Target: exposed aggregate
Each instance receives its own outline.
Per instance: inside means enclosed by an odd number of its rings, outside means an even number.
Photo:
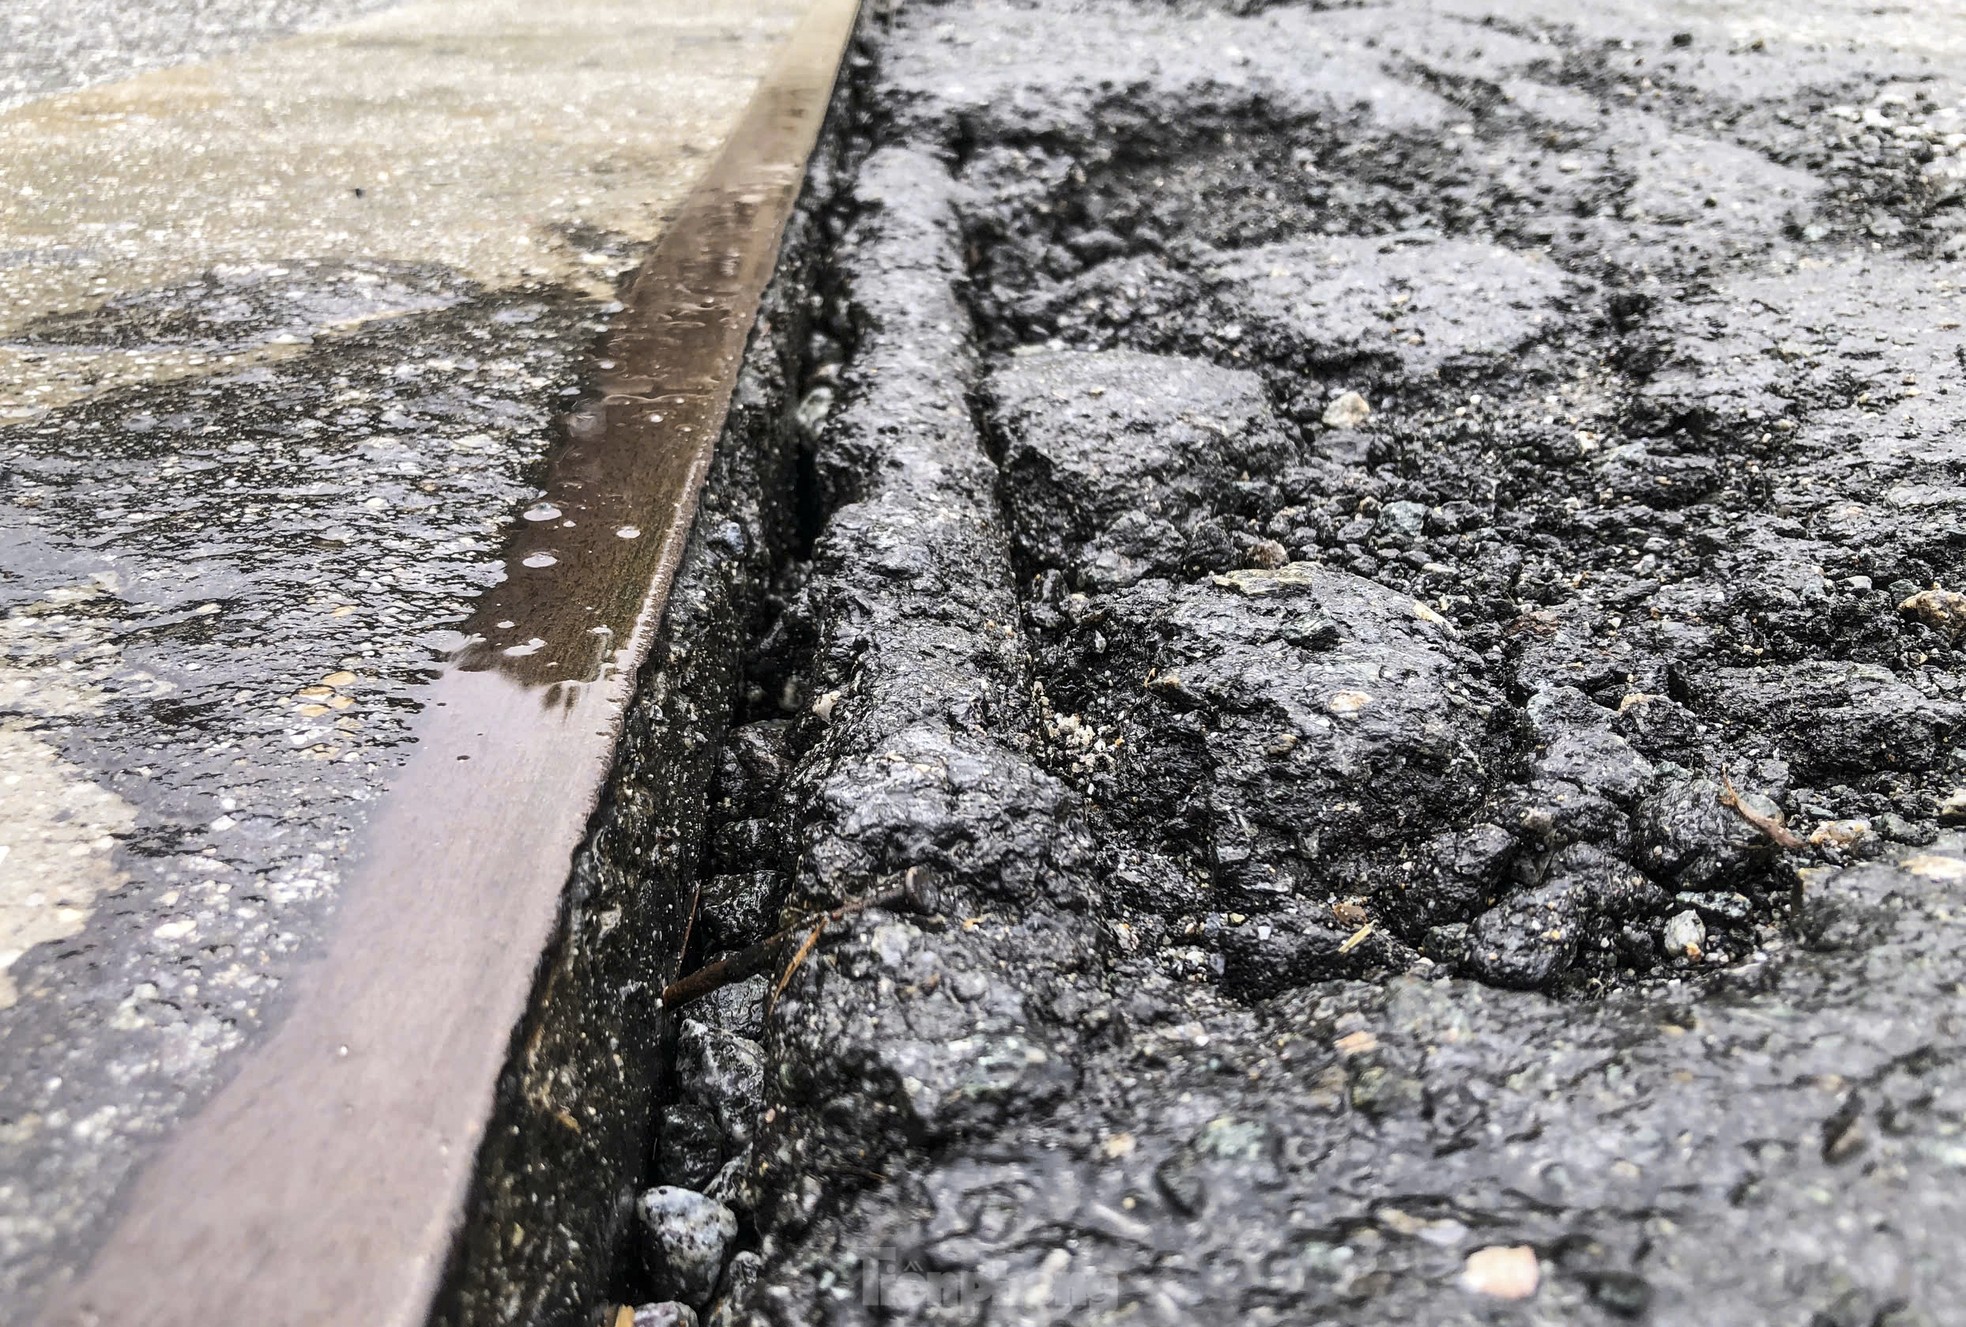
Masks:
[[[657,1179],[707,1190],[740,1225],[724,1284],[691,1302],[711,1322],[1943,1323],[1954,1320],[1966,1099],[1955,931],[1966,878],[1961,730],[1962,418],[1960,83],[1904,44],[1786,37],[1773,13],[1726,24],[1634,3],[1587,16],[1539,6],[975,4],[912,7],[876,25],[821,334],[810,354],[816,541],[790,564],[719,779],[700,958],[755,941],[786,919],[916,879],[917,906],[852,916],[791,967],[685,1012],[680,1104],[665,1116]]]

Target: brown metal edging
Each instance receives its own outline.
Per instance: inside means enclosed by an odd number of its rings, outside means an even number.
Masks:
[[[859,0],[816,0],[708,173],[691,194],[636,277],[605,351],[599,399],[570,417],[567,441],[550,462],[544,495],[561,516],[520,525],[506,551],[507,580],[485,596],[467,627],[474,644],[430,686],[413,753],[379,805],[350,871],[326,956],[297,977],[285,1020],[242,1056],[237,1075],[179,1130],[123,1196],[120,1217],[84,1273],[43,1311],[42,1324],[140,1324],[144,1327],[415,1327],[427,1318],[470,1191],[475,1161],[511,1043],[554,935],[568,872],[609,774],[624,715],[679,564],[753,322],[822,123]]]

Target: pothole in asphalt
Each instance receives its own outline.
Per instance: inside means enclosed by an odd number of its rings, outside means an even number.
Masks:
[[[783,566],[717,776],[688,967],[734,961],[779,934],[772,961],[679,1010],[674,1103],[663,1111],[631,1300],[676,1301],[719,1322],[1012,1320],[1010,1305],[1165,1320],[1441,1320],[1439,1295],[1517,1299],[1608,1321],[1721,1275],[1701,1237],[1807,1209],[1776,1167],[1829,1172],[1856,1155],[1848,1121],[1957,1082],[1934,1011],[1893,1033],[1944,948],[1916,923],[1879,920],[1948,873],[1885,863],[1955,860],[1962,685],[1941,594],[1960,574],[1959,540],[1901,513],[1945,486],[1950,445],[1910,440],[1901,388],[1940,382],[1954,341],[1908,330],[1945,322],[1902,258],[1796,253],[1778,212],[1670,212],[1677,182],[1548,150],[1585,141],[1527,94],[1474,105],[1439,75],[1449,56],[1382,14],[1419,64],[1374,55],[1347,17],[1193,18],[1211,47],[1330,31],[1377,97],[1280,112],[1316,73],[1269,70],[1264,90],[1163,71],[1121,97],[1086,91],[936,119],[910,91],[965,57],[961,35],[904,23],[838,219],[820,333],[805,364],[805,546]],[[1885,954],[1854,1015],[1878,1047],[1744,1082],[1741,1062],[1798,1063],[1844,997],[1829,952]],[[1736,1305],[1831,1301],[1852,1292],[1848,1261],[1781,1253]],[[1790,188],[1785,166],[1740,144],[1682,137],[1660,150],[1748,187]],[[1138,14],[1089,36],[1063,18],[1053,37],[1119,59]],[[1525,55],[1547,96],[1615,96]],[[1466,63],[1472,78],[1515,39],[1493,33]],[[1785,1022],[1772,1034],[1752,998],[1777,987]],[[1858,275],[1893,291],[1889,306],[1862,307]]]

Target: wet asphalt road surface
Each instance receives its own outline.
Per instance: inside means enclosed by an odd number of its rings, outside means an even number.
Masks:
[[[378,796],[407,755],[422,695],[479,595],[504,575],[500,546],[515,523],[539,520],[539,464],[593,379],[592,349],[621,308],[615,291],[712,156],[801,6],[764,4],[461,4],[8,6],[0,120],[0,1322],[20,1322],[93,1251],[120,1187],[259,1037],[295,969],[320,955],[349,855]]]
[[[1966,1021],[1958,964],[1965,893],[1966,321],[1966,26],[1952,13],[1845,5],[1139,4],[967,0],[872,18],[842,170],[822,180],[817,317],[799,380],[809,463],[709,802],[688,968],[792,927],[773,969],[682,1009],[639,1261],[616,1290],[647,1322],[870,1323],[1803,1323],[1877,1327],[1961,1323]],[[884,903],[812,932],[814,913],[884,892]]]

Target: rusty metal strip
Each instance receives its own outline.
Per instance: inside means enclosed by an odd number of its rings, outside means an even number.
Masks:
[[[568,872],[609,772],[626,707],[676,573],[751,327],[824,115],[858,0],[816,0],[723,150],[638,273],[605,353],[601,398],[570,418],[567,442],[550,463],[545,494],[562,518],[521,525],[507,552],[508,579],[484,599],[468,627],[476,644],[432,684],[414,751],[373,818],[325,958],[299,977],[285,1020],[243,1058],[237,1076],[188,1122],[130,1187],[117,1223],[85,1273],[43,1313],[44,1324],[413,1326],[427,1318],[460,1219],[500,1073],[554,932]]]

